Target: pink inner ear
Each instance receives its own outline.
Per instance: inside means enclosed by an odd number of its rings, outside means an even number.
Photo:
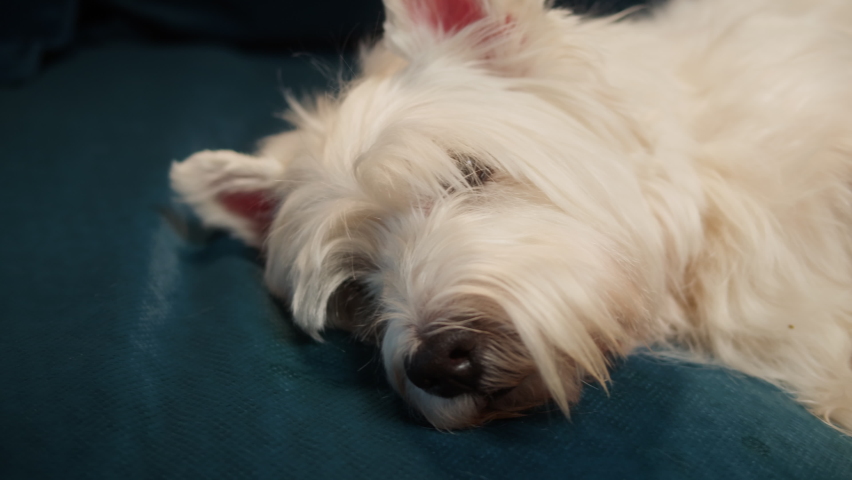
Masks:
[[[416,22],[426,23],[436,31],[451,33],[458,31],[471,24],[486,17],[486,13],[480,0],[408,0],[409,9]]]
[[[273,197],[267,193],[262,191],[249,191],[247,192],[232,192],[220,194],[217,198],[226,209],[230,212],[241,217],[245,218],[251,222],[256,233],[261,237],[265,237],[268,232],[274,217],[279,202]]]

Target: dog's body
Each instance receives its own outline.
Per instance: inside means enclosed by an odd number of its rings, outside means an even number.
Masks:
[[[667,343],[784,387],[819,417],[846,431],[852,430],[852,4],[847,0],[676,0],[648,17],[583,21],[565,11],[545,9],[540,0],[387,0],[386,37],[363,54],[362,76],[334,97],[321,97],[313,107],[293,103],[295,130],[267,140],[254,158],[230,152],[201,152],[172,168],[173,185],[208,224],[225,228],[266,251],[268,287],[291,302],[295,321],[316,338],[326,326],[343,327],[380,344],[390,383],[438,428],[466,427],[552,400],[567,412],[586,377],[606,382],[608,360],[642,346]]]

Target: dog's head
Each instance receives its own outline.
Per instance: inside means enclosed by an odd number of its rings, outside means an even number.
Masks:
[[[664,252],[633,163],[646,152],[645,142],[598,70],[591,27],[560,11],[548,11],[541,0],[387,0],[386,36],[362,54],[362,75],[336,95],[321,96],[308,106],[293,101],[291,117],[296,129],[267,143],[261,153],[277,158],[284,169],[266,168],[275,181],[262,180],[263,198],[274,198],[278,205],[272,224],[239,231],[242,237],[263,246],[267,260],[266,281],[273,292],[290,300],[296,323],[316,338],[327,327],[341,327],[380,346],[389,382],[439,429],[471,426],[553,400],[564,410],[577,399],[583,379],[607,380],[609,358],[622,354],[643,339],[665,279],[660,264]],[[211,201],[233,202],[254,187],[245,182]],[[244,209],[229,208],[230,215],[247,215]]]

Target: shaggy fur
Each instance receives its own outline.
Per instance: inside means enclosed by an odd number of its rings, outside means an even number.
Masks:
[[[292,131],[266,140],[255,157],[224,151],[203,151],[172,167],[173,187],[208,225],[225,228],[266,253],[266,281],[273,293],[289,300],[296,323],[316,339],[329,326],[344,328],[379,345],[391,385],[439,429],[462,428],[553,400],[566,414],[588,378],[606,384],[610,360],[645,345],[672,345],[783,387],[821,419],[848,432],[852,429],[852,3],[847,0],[675,0],[651,15],[585,20],[536,0],[386,0],[385,38],[363,51],[360,76],[335,95],[321,95],[308,104],[291,100]],[[429,337],[452,331],[474,332],[482,375],[475,392],[444,398],[417,388],[406,375],[406,364]]]

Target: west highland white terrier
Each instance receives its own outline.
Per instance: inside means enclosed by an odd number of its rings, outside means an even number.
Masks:
[[[539,0],[386,0],[385,37],[362,51],[359,76],[335,94],[320,95],[308,103],[290,99],[293,130],[265,140],[256,155],[203,150],[171,168],[172,186],[208,226],[224,228],[265,253],[268,288],[290,303],[295,322],[314,338],[330,327],[343,328],[379,346],[389,383],[438,429],[466,428],[552,401],[567,413],[585,381],[607,382],[610,363],[638,347],[662,344],[766,380],[787,390],[816,415],[845,432],[852,430],[852,3],[848,0],[676,0],[645,15],[584,19]]]

